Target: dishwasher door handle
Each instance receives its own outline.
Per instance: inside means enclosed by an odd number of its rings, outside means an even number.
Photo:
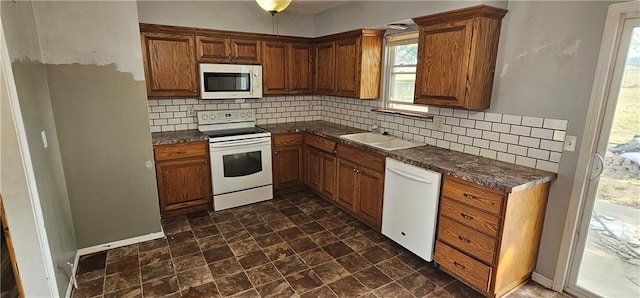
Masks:
[[[424,179],[423,178],[412,175],[401,170],[387,165],[386,169],[396,174],[409,179],[422,183],[428,184],[432,184],[432,181]]]

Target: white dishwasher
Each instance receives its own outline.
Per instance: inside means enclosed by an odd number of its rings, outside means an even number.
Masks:
[[[428,170],[387,158],[386,163],[384,190],[384,200],[382,222],[382,233],[410,251],[427,261],[432,261],[440,190],[441,174],[433,171]]]

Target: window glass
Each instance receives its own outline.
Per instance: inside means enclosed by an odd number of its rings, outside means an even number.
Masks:
[[[386,108],[426,113],[428,112],[428,107],[423,105],[414,105],[413,102],[415,86],[416,70],[418,46],[418,32],[407,34],[403,34],[399,36],[392,35],[388,37],[386,49],[386,62],[385,66],[386,82],[386,91],[385,104]]]

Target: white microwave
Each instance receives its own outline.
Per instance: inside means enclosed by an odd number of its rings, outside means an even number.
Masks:
[[[200,63],[199,67],[200,83],[201,99],[222,99],[245,98],[262,98],[262,65],[256,65],[220,64],[214,64]]]

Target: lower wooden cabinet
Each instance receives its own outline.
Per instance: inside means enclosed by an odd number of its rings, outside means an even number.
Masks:
[[[273,185],[275,190],[301,185],[303,181],[303,148],[302,143],[303,137],[302,133],[293,133],[291,134],[286,134],[274,135],[272,138],[272,163]]]
[[[310,146],[306,146],[305,151],[305,157],[306,161],[305,166],[306,179],[305,181],[307,186],[325,198],[331,200],[335,200],[337,178],[336,176],[337,162],[334,154],[325,152]]]
[[[185,213],[197,210],[208,209],[212,207],[212,196],[211,171],[209,163],[208,148],[208,142],[195,142],[191,143],[186,143],[167,145],[160,145],[154,146],[154,151],[156,163],[156,168],[157,182],[159,194],[159,202],[162,215],[169,215]]]
[[[502,192],[457,179],[446,175],[443,180],[435,255],[435,262],[439,264],[441,269],[451,274],[488,297],[501,296],[530,278],[536,264],[549,187],[549,183],[541,184],[516,192]]]

